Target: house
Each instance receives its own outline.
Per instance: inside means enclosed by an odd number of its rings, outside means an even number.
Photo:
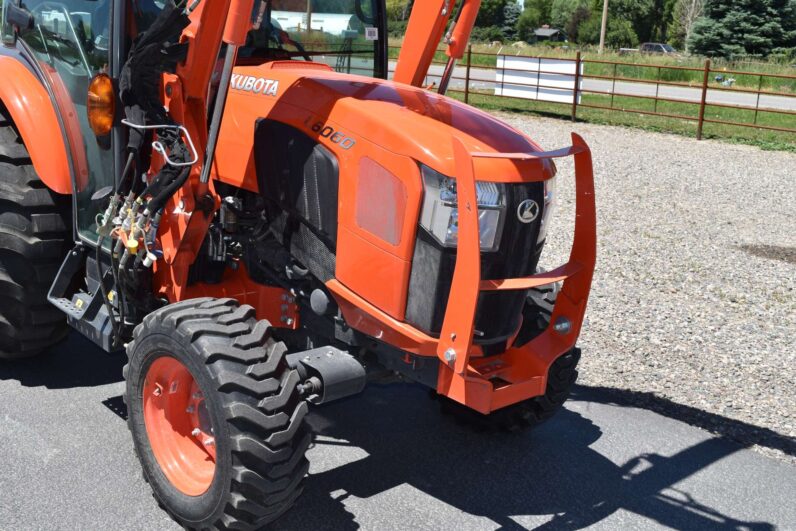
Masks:
[[[568,38],[565,31],[561,29],[553,28],[547,25],[541,27],[534,30],[535,38],[537,42],[545,41],[560,42],[567,42]]]

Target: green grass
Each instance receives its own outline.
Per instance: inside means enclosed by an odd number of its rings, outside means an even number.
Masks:
[[[694,104],[663,102],[629,96],[615,96],[613,100],[614,110],[595,109],[579,106],[577,110],[577,120],[586,122],[631,127],[660,132],[672,133],[696,138],[699,106]],[[703,129],[703,138],[753,145],[766,149],[796,152],[796,133],[789,133],[705,122]],[[480,92],[471,92],[469,98],[470,104],[486,110],[501,111],[569,119],[571,115],[571,105],[506,98]],[[707,105],[704,118],[746,123],[754,123],[755,111],[718,107]],[[796,129],[796,117],[761,111],[757,114],[757,124]],[[611,107],[611,96],[589,94],[583,96],[582,104]],[[656,112],[693,118],[693,120],[654,116],[642,112]],[[449,95],[457,99],[464,100],[464,93],[450,91]]]

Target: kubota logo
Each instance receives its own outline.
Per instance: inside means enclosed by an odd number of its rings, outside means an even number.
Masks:
[[[517,211],[518,220],[525,224],[530,223],[537,218],[540,210],[537,202],[531,199],[527,199],[519,204]]]
[[[238,74],[233,74],[231,78],[230,87],[239,90],[252,92],[256,94],[261,94],[269,96],[276,96],[278,91],[278,81],[269,79],[255,77],[253,76],[245,76]]]

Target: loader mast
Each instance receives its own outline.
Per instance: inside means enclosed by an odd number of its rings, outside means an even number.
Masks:
[[[209,106],[211,81],[222,43],[229,44],[224,64],[230,69],[235,60],[237,46],[244,42],[253,7],[253,0],[235,0],[219,1],[201,0],[190,16],[190,24],[183,33],[182,42],[188,42],[188,56],[184,64],[179,67],[174,75],[166,75],[164,81],[166,105],[172,118],[185,127],[193,141],[202,164],[193,164],[188,180],[190,185],[177,191],[171,201],[176,205],[182,205],[181,209],[167,208],[161,223],[170,237],[168,244],[170,252],[164,264],[155,270],[159,285],[166,287],[167,293],[161,293],[171,300],[179,300],[181,292],[187,285],[188,267],[195,259],[217,206],[217,199],[210,193],[206,168],[213,163],[213,144],[208,144],[219,127],[225,101],[223,97],[217,98],[216,104],[223,106],[214,112],[212,123],[208,123],[207,113]],[[229,86],[220,86],[217,93],[225,95]],[[181,212],[190,213],[187,222]]]
[[[458,3],[454,0],[419,0],[414,3],[396,68],[394,77],[395,81],[410,84],[418,87],[422,85],[432,63],[440,41],[444,38],[448,60],[439,88],[440,93],[445,92],[457,60],[463,57],[480,6],[481,0],[462,0]]]

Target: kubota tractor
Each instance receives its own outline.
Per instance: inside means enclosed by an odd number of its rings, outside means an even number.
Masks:
[[[595,262],[595,212],[590,151],[578,135],[570,147],[545,153],[529,138],[482,112],[444,96],[473,25],[480,0],[415,0],[393,81],[388,81],[385,0],[158,0],[4,0],[0,65],[0,358],[36,355],[64,338],[70,325],[110,353],[126,347],[126,402],[135,450],[156,498],[181,525],[197,529],[253,529],[274,520],[295,502],[308,467],[308,407],[359,393],[368,379],[391,377],[417,382],[434,390],[446,408],[480,423],[512,429],[546,420],[562,405],[576,376],[579,336]],[[536,271],[555,201],[556,157],[574,157],[576,197],[575,239],[568,263],[548,272]],[[442,39],[450,58],[436,90],[421,87]]]

